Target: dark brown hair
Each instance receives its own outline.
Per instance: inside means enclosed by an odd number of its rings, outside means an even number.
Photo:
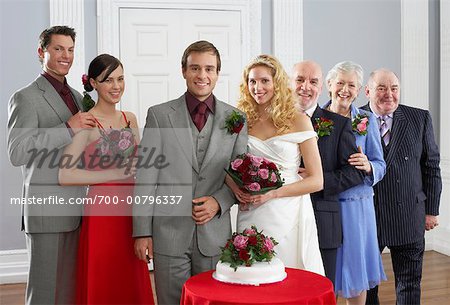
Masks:
[[[52,35],[59,35],[70,36],[75,43],[76,33],[74,29],[67,26],[53,26],[51,27],[46,29],[40,34],[39,39],[39,47],[44,51],[46,50],[48,46],[51,42]],[[42,64],[42,58],[38,58],[41,62]]]
[[[193,52],[201,52],[199,53],[212,52],[215,56],[216,54],[217,62],[217,71],[218,73],[221,69],[221,61],[219,52],[217,49],[213,44],[209,42],[204,40],[200,40],[193,43],[187,47],[183,54],[181,62],[182,67],[183,71],[185,71],[187,67],[187,59],[189,55]]]
[[[95,79],[105,71],[104,77],[98,82],[104,82],[115,69],[120,66],[123,68],[123,66],[119,59],[111,55],[107,54],[101,54],[94,58],[91,62],[88,69],[88,77],[87,81],[84,86],[84,89],[88,92],[94,90],[89,81],[90,78]]]

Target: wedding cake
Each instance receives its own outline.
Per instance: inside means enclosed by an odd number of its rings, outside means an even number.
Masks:
[[[216,270],[213,274],[213,278],[219,281],[236,284],[255,285],[278,282],[284,280],[287,276],[283,262],[275,256],[274,246],[278,243],[272,238],[266,236],[257,230],[253,225],[251,229],[246,229],[241,233],[234,233],[232,237],[222,249],[222,254],[220,259],[216,266]]]
[[[283,262],[279,258],[274,258],[269,262],[256,262],[249,266],[238,266],[236,270],[231,267],[229,263],[218,262],[216,266],[216,270],[213,276],[216,279],[223,282],[248,285],[255,285],[278,282],[284,280],[287,276]]]

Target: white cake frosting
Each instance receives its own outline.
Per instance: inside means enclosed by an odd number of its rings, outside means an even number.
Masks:
[[[279,258],[274,258],[269,262],[255,262],[251,267],[243,266],[238,266],[236,271],[231,267],[229,263],[223,263],[219,261],[216,266],[216,270],[213,274],[213,277],[217,280],[224,282],[231,283],[249,285],[255,285],[278,282],[286,278],[286,275],[284,263]]]

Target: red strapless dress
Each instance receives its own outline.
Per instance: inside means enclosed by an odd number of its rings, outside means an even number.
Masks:
[[[134,241],[132,237],[132,220],[131,213],[132,205],[127,203],[127,196],[133,196],[134,178],[89,186],[88,197],[94,199],[97,195],[97,204],[85,205],[85,215],[101,215],[99,216],[83,216],[81,228],[78,256],[77,279],[77,289],[76,298],[77,304],[154,304],[153,296],[147,264],[136,257],[134,253]],[[96,149],[97,141],[87,146],[85,152],[85,164],[89,166],[89,158]],[[101,170],[97,165],[87,170]],[[99,204],[100,196],[104,196],[103,203]],[[105,204],[107,200],[111,201],[109,205]],[[106,215],[122,215],[120,216],[104,216]],[[112,201],[117,202],[115,206]]]

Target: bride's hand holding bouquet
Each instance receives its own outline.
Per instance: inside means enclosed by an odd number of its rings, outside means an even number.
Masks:
[[[228,174],[227,180],[227,184],[231,189],[240,203],[240,208],[245,210],[249,208],[249,205],[257,206],[271,199],[276,198],[276,189],[282,186],[284,182],[276,165],[265,158],[246,153],[238,156],[232,161],[231,161],[228,169],[225,169]]]

